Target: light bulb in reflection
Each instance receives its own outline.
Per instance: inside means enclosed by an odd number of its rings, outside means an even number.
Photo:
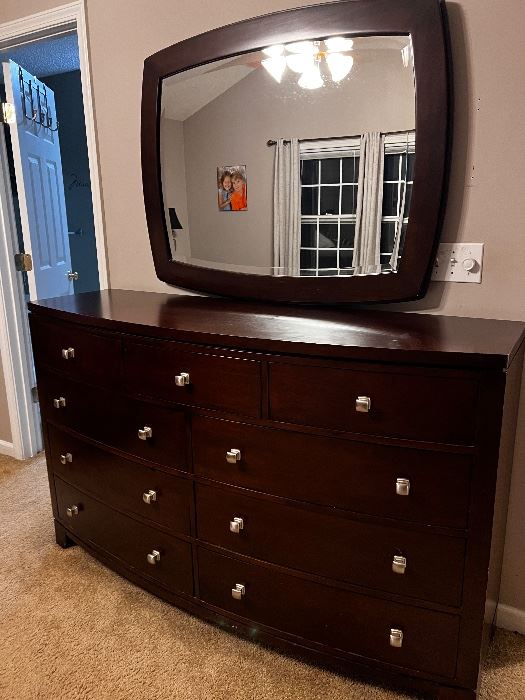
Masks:
[[[261,62],[264,67],[273,78],[279,83],[281,82],[287,64],[286,60],[284,56],[276,56],[264,60]]]
[[[285,45],[287,50],[292,53],[313,55],[317,50],[314,42],[308,41],[300,41]]]
[[[333,81],[338,82],[345,78],[350,72],[353,66],[353,58],[354,57],[338,53],[328,53],[326,59],[331,75]]]
[[[293,71],[297,73],[304,73],[310,70],[314,67],[314,60],[313,55],[303,54],[293,54],[286,56],[286,62],[289,68]]]
[[[353,40],[343,37],[332,37],[324,41],[325,45],[330,52],[342,52],[347,51],[352,49],[353,45]]]
[[[273,57],[281,56],[283,54],[284,50],[284,45],[280,44],[278,45],[274,45],[263,49],[263,53],[268,56]]]
[[[300,87],[311,90],[316,89],[323,87],[324,83],[318,65],[315,65],[303,73],[299,79],[298,83]]]

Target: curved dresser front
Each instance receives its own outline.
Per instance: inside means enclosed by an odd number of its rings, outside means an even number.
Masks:
[[[522,356],[523,324],[407,314],[295,309],[210,299],[113,290],[31,303],[30,317],[57,541],[63,546],[78,543],[122,575],[184,609],[250,637],[344,671],[365,671],[446,700],[475,698],[482,659],[497,603]]]

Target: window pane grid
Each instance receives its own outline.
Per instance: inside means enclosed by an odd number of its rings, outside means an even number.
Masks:
[[[301,160],[302,220],[300,274],[308,276],[343,275],[352,274],[353,240],[355,232],[359,162],[359,148],[338,158],[332,157],[318,157]],[[382,218],[381,265],[384,272],[391,270],[389,264],[395,242],[396,229],[401,217],[404,232],[409,219],[407,215],[410,203],[414,154],[413,149],[397,148],[385,152],[384,200]],[[400,211],[405,197],[405,212]]]

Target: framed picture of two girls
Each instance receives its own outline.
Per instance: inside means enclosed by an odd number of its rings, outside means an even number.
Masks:
[[[247,190],[246,165],[233,165],[231,166],[218,166],[217,171],[218,199],[218,205],[219,211],[225,212],[240,211],[246,211],[248,207],[247,204]]]

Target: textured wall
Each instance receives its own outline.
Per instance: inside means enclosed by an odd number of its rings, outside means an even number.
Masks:
[[[452,35],[456,107],[451,190],[442,240],[483,241],[486,245],[483,285],[434,284],[424,301],[400,307],[404,310],[426,310],[450,315],[525,319],[525,246],[522,199],[525,186],[523,159],[525,144],[525,91],[523,86],[525,3],[521,0],[462,0],[447,3]],[[150,254],[142,197],[139,146],[142,64],[146,56],[174,42],[227,23],[295,5],[309,4],[310,0],[246,0],[242,3],[219,3],[208,0],[158,0],[153,4],[145,0],[87,0],[87,14],[111,282],[116,287],[166,291],[168,287],[156,279]],[[525,549],[522,544],[525,527],[525,509],[520,506],[525,496],[525,404],[521,412],[514,472],[503,586],[503,602],[525,610]],[[57,4],[50,0],[1,0],[0,22],[14,19]]]

